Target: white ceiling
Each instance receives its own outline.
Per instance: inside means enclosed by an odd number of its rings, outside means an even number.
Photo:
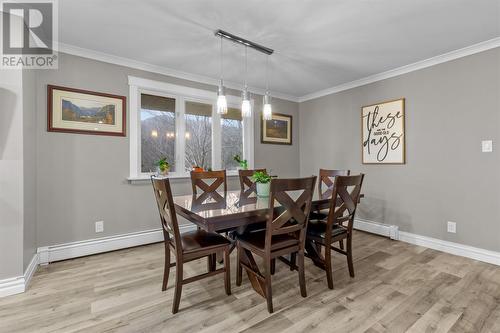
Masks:
[[[219,41],[212,32],[219,28],[274,49],[275,53],[270,58],[271,90],[298,97],[432,57],[500,36],[500,0],[284,0],[249,0],[245,1],[225,0],[61,0],[59,4],[59,40],[63,43],[189,73],[215,78],[219,77]],[[243,63],[244,48],[229,42],[225,43],[224,77],[229,81],[242,82],[244,70]],[[265,75],[265,55],[249,50],[249,85],[263,88]]]

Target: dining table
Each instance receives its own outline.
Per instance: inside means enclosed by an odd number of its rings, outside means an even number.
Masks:
[[[205,192],[200,195],[182,195],[173,197],[176,213],[205,231],[211,232],[241,234],[248,229],[254,228],[259,225],[265,227],[264,223],[268,219],[270,198],[257,196],[255,191],[239,191],[213,192]],[[260,274],[252,254],[248,252],[243,252],[241,260],[248,266],[253,268],[254,272],[247,270],[247,274],[253,288],[260,294],[264,294],[262,279],[256,275]],[[332,193],[322,194],[314,192],[311,208],[311,212],[317,212],[329,208]],[[316,266],[325,269],[324,262],[321,254],[311,242],[306,241],[306,256],[310,258]],[[279,257],[280,260],[295,270],[297,269],[293,261],[283,257]],[[282,210],[278,202],[275,202],[273,215],[280,214]],[[291,192],[289,197],[299,196],[300,192],[295,193]]]

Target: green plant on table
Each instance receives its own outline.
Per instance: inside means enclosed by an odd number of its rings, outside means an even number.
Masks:
[[[272,177],[270,176],[265,172],[261,171],[257,171],[251,176],[251,180],[256,183],[266,184],[270,182]]]

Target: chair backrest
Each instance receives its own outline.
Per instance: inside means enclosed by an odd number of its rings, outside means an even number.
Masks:
[[[256,190],[256,184],[250,179],[252,175],[256,172],[263,172],[267,174],[267,170],[265,169],[255,169],[251,170],[239,170],[238,172],[239,174],[240,188],[242,192],[251,192]]]
[[[203,193],[207,193],[216,192],[222,185],[224,192],[228,192],[227,191],[226,170],[222,170],[218,171],[207,171],[199,172],[191,171],[190,175],[191,175],[192,188],[193,194],[197,195],[197,188],[201,189]],[[208,183],[204,180],[214,180],[211,184]]]
[[[330,198],[332,195],[332,191],[334,184],[335,177],[340,176],[350,176],[350,170],[335,170],[319,169],[319,181],[318,188],[319,198]],[[324,190],[323,186],[327,187]]]
[[[192,212],[199,212],[208,210],[223,209],[227,209],[226,196],[222,196],[216,192],[208,193],[210,192],[206,192],[197,197],[194,193],[192,196],[191,207]]]
[[[344,223],[347,223],[348,232],[352,232],[354,219],[360,195],[364,177],[364,173],[359,175],[351,176],[337,176],[335,179],[333,188],[332,199],[330,205],[330,210],[327,222],[327,227],[326,238],[331,237],[331,231],[334,223],[346,227]]]
[[[266,238],[265,243],[266,251],[270,251],[272,236],[281,234],[298,233],[298,239],[302,245],[305,241],[305,233],[311,207],[314,188],[316,181],[316,175],[311,177],[292,179],[272,179],[270,186],[269,210],[266,228]],[[276,217],[274,217],[275,200],[281,206],[279,211],[282,212]]]
[[[182,245],[180,239],[180,233],[171,190],[170,182],[168,178],[158,178],[152,175],[151,179],[160,217],[162,227],[165,241],[166,242],[170,241],[170,236],[172,236],[173,243],[177,251],[182,251]]]

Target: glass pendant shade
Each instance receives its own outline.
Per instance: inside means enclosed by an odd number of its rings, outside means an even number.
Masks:
[[[271,120],[272,118],[272,107],[271,105],[269,92],[266,92],[265,96],[264,94],[263,109],[263,119],[266,120]]]
[[[251,104],[249,98],[249,94],[247,88],[245,87],[242,94],[242,108],[241,106],[242,117],[249,118],[247,117],[251,117],[252,112],[251,108]]]
[[[223,84],[223,80],[221,78],[218,88],[217,97],[218,95],[217,102],[217,113],[220,114],[227,114],[228,110],[227,104],[227,100],[225,94],[225,89]]]

